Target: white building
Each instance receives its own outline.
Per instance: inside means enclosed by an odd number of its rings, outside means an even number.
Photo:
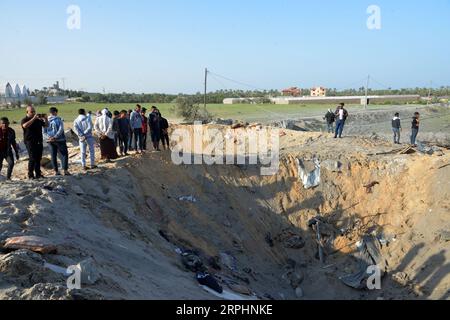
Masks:
[[[28,98],[33,99],[30,95],[29,89],[25,85],[21,86],[17,84],[13,87],[10,82],[6,83],[5,83],[0,86],[0,105],[9,105],[14,104],[20,101],[20,102],[24,102],[24,100]]]

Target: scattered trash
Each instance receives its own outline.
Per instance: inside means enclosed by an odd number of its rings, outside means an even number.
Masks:
[[[56,273],[58,273],[63,275],[67,277],[71,276],[73,272],[72,273],[67,271],[67,268],[65,268],[58,266],[45,262],[44,267]]]
[[[209,274],[205,272],[198,272],[196,276],[197,281],[202,285],[207,287],[211,289],[220,294],[224,293],[223,292],[223,289],[214,277]]]
[[[343,164],[339,161],[330,160],[326,160],[326,161],[321,162],[321,167],[327,169],[328,171],[335,172],[342,172],[342,170]]]
[[[296,159],[297,165],[298,165],[298,169],[299,177],[303,184],[305,189],[308,189],[316,187],[320,184],[321,169],[320,162],[316,159],[313,161],[314,165],[314,169],[310,170],[307,169],[305,164],[302,160],[298,159]]]
[[[201,286],[204,290],[221,299],[231,301],[251,301],[258,300],[256,296],[250,297],[245,297],[229,291],[225,290],[220,294],[206,286]]]
[[[34,252],[42,254],[49,254],[57,252],[57,247],[51,243],[46,239],[40,237],[34,236],[22,236],[20,237],[15,237],[7,239],[4,246],[5,249],[13,250],[17,250],[24,249]]]
[[[392,279],[398,284],[401,286],[406,286],[410,280],[408,274],[404,272],[399,272],[392,275]]]
[[[358,271],[354,274],[344,276],[339,278],[343,283],[350,287],[361,290],[366,288],[367,280],[370,276],[367,272],[368,267],[374,265],[378,266],[381,272],[382,277],[386,271],[387,262],[383,258],[381,254],[381,245],[379,241],[376,237],[372,236],[365,236],[360,242],[358,247],[359,251],[358,257],[359,265]]]
[[[243,285],[235,284],[229,283],[231,284],[227,284],[230,289],[235,292],[246,296],[252,296],[253,294],[253,292],[247,287]]]
[[[276,238],[277,241],[282,243],[285,248],[292,249],[300,249],[304,248],[305,244],[305,242],[301,236],[291,231],[287,230],[283,230]]]
[[[198,202],[197,201],[197,199],[192,195],[188,196],[183,196],[179,198],[179,201],[184,201],[194,203]]]
[[[440,238],[441,241],[448,242],[450,241],[450,231],[446,230],[443,230],[439,232]]]

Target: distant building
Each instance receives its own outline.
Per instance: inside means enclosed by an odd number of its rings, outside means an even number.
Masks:
[[[25,99],[28,99],[33,100],[34,97],[31,97],[29,89],[25,85],[21,86],[17,84],[13,87],[9,82],[0,86],[0,105],[10,105],[15,104],[19,102],[24,102]]]
[[[322,87],[316,87],[311,89],[311,97],[325,97],[327,92],[326,88]]]
[[[282,90],[282,95],[285,96],[297,97],[301,96],[302,92],[302,90],[300,88],[296,87],[292,87],[287,89]]]

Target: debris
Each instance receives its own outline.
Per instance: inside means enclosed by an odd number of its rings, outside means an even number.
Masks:
[[[450,231],[446,230],[443,230],[439,232],[440,238],[441,241],[448,242],[450,241]]]
[[[376,265],[380,270],[382,277],[386,271],[387,262],[383,258],[381,254],[381,246],[378,239],[373,236],[364,236],[358,247],[359,251],[358,259],[359,263],[358,273],[347,275],[339,278],[343,283],[350,287],[361,290],[366,288],[367,283],[366,282],[370,274],[367,273],[368,267]]]
[[[320,217],[316,217],[316,218],[311,219],[308,224],[310,228],[311,228],[316,231],[318,247],[318,253],[319,259],[322,264],[325,262],[324,253],[323,247],[322,238],[320,227],[321,221]]]
[[[294,268],[292,269],[288,269],[288,270],[282,277],[282,279],[286,281],[293,289],[297,288],[304,280],[304,275],[302,271],[301,272],[298,268]]]
[[[283,230],[276,238],[277,241],[282,243],[285,248],[292,249],[300,249],[304,248],[305,244],[305,242],[301,236],[291,231],[287,230]]]
[[[398,272],[392,276],[392,279],[398,284],[402,286],[406,286],[410,280],[408,274],[404,272]]]
[[[206,269],[203,263],[199,257],[194,252],[190,251],[187,251],[182,254],[182,262],[185,267],[189,270],[193,272],[202,272],[206,271]]]
[[[67,277],[68,277],[73,273],[68,272],[67,269],[68,268],[65,268],[58,266],[45,262],[44,265],[44,267],[56,273],[62,274],[63,275]]]
[[[96,264],[93,258],[89,258],[79,263],[77,266],[81,272],[81,280],[82,284],[88,285],[92,285],[96,283],[100,278],[100,275],[95,265]]]
[[[245,124],[241,122],[240,122],[233,124],[231,127],[231,129],[234,129],[232,130],[245,127]]]
[[[192,195],[188,195],[190,196],[185,196],[179,197],[179,201],[184,201],[194,203],[198,202],[197,201],[197,199]]]
[[[326,160],[321,163],[321,166],[329,171],[334,172],[342,172],[342,170],[343,164],[339,161],[330,160]]]
[[[53,169],[53,166],[50,159],[46,157],[43,157],[41,160],[41,167],[43,167],[45,169],[49,170]]]
[[[371,193],[373,192],[373,188],[377,185],[381,184],[380,183],[376,181],[374,181],[367,185],[366,185],[362,187],[366,188],[366,193],[370,194]]]
[[[308,189],[316,187],[320,184],[320,181],[321,169],[320,163],[316,158],[313,162],[314,166],[314,169],[310,170],[307,169],[305,164],[302,160],[298,159],[296,159],[297,165],[298,165],[298,169],[299,177],[303,184],[305,189]]]
[[[57,252],[57,247],[51,243],[46,239],[40,237],[34,236],[23,236],[19,237],[15,237],[7,239],[4,246],[5,249],[14,250],[26,249],[37,253],[44,254],[49,254]]]
[[[202,272],[198,272],[196,276],[197,281],[202,285],[207,287],[221,294],[223,293],[223,289],[214,277],[207,273]]]

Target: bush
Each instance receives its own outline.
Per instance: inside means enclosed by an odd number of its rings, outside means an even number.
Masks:
[[[201,108],[197,102],[196,104],[192,97],[178,97],[176,100],[175,111],[176,115],[184,119],[184,121],[189,122],[200,121],[204,123],[208,123],[212,120],[214,116],[205,108]]]

